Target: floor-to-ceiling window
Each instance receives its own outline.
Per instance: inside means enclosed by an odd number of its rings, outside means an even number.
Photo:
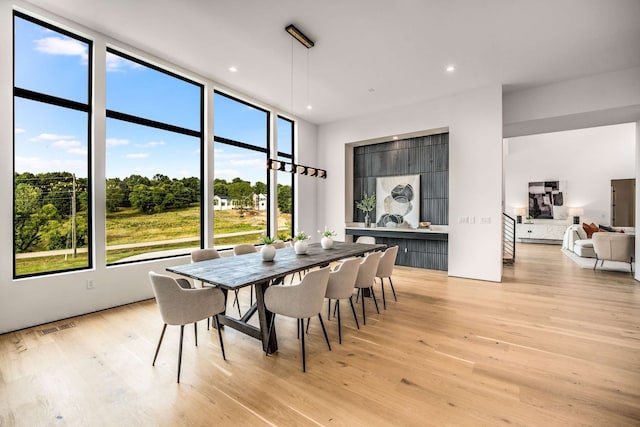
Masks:
[[[256,244],[261,235],[268,233],[270,197],[268,190],[268,176],[266,167],[269,143],[269,112],[263,109],[220,92],[216,91],[214,95],[214,199],[213,203],[214,213],[214,245],[219,248],[229,247],[241,243]]]
[[[286,171],[278,171],[277,176],[277,211],[278,215],[277,222],[277,235],[280,240],[289,240],[294,233],[293,209],[294,205],[294,174]],[[294,163],[294,122],[279,115],[277,121],[277,142],[278,160],[290,163]]]
[[[107,265],[188,253],[192,248],[201,246],[201,188],[203,126],[202,122],[203,100],[203,86],[178,75],[112,49],[107,50],[106,90],[107,121],[106,126],[106,240]]]
[[[90,166],[92,97],[91,86],[92,42],[86,39],[18,12],[14,12],[14,248],[14,278],[91,267],[91,170]]]

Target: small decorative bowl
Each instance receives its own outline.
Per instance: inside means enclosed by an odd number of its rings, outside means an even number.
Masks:
[[[419,222],[419,227],[424,228],[429,228],[431,226],[431,222],[427,222],[429,221],[425,222]]]

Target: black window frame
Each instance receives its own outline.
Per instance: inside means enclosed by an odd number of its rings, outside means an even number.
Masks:
[[[91,165],[93,141],[92,137],[93,93],[92,89],[93,85],[94,47],[93,41],[69,31],[16,10],[13,10],[12,29],[13,36],[12,45],[12,62],[13,66],[12,73],[13,99],[12,111],[13,127],[12,149],[13,187],[13,204],[12,208],[14,221],[16,213],[15,202],[16,175],[15,168],[15,126],[16,98],[19,98],[83,112],[87,114],[87,197],[89,202],[87,206],[87,266],[18,275],[16,269],[16,246],[15,221],[13,236],[13,279],[19,279],[65,273],[75,271],[89,270],[94,268],[94,255],[93,246],[94,242],[93,229],[93,177]],[[16,77],[15,73],[16,61],[16,18],[20,18],[55,32],[87,44],[88,65],[87,74],[87,104],[23,88],[16,86]]]
[[[204,94],[205,96],[204,84],[192,80],[186,77],[173,72],[120,51],[107,45],[106,52],[123,58],[127,60],[186,82],[195,85],[200,88],[200,119],[199,121],[200,131],[191,129],[117,111],[106,108],[106,119],[114,119],[138,125],[198,138],[200,139],[200,247],[203,247],[205,236],[204,188],[204,147],[205,138],[204,131]],[[189,253],[169,255],[145,258],[144,260],[124,261],[112,263],[107,263],[105,258],[105,264],[107,267],[124,265],[161,259],[181,257]],[[105,164],[107,159],[105,155]]]
[[[215,118],[214,121],[214,131],[213,142],[221,143],[245,149],[256,151],[265,154],[265,171],[266,169],[266,162],[271,152],[271,112],[266,109],[238,98],[222,91],[215,89],[213,91],[213,96],[214,112],[215,110],[215,95],[220,95],[247,106],[266,113],[266,146],[262,147],[215,135]],[[267,231],[269,232],[271,221],[271,209],[272,203],[271,186],[270,188],[271,181],[270,174],[266,172],[267,202],[267,219],[266,217]],[[212,237],[215,241],[215,231]],[[213,230],[215,230],[215,217],[214,222]]]
[[[291,154],[277,150],[277,157],[282,157],[288,159],[293,163],[295,163],[295,132],[296,122],[293,120],[288,118],[281,115],[277,115],[275,120],[281,119],[285,121],[290,122],[291,126]],[[295,181],[294,174],[292,174],[291,185],[291,223],[292,231],[294,234],[296,230],[295,223],[295,214],[296,210],[295,206]],[[280,140],[280,130],[278,127],[278,143]],[[277,196],[277,189],[276,191],[276,198]]]

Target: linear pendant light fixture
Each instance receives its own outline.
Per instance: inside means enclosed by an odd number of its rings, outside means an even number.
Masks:
[[[327,171],[319,168],[301,165],[277,159],[267,158],[267,169],[280,171],[320,178],[325,179],[327,178]],[[314,46],[314,42],[310,39],[296,27],[292,23],[285,28],[285,29],[290,35],[308,49],[312,48]],[[293,43],[292,41],[291,60],[291,111],[293,115]],[[309,93],[308,86],[308,53],[307,56],[307,102]],[[311,109],[308,105],[307,109]]]
[[[285,28],[285,29],[289,34],[297,40],[308,49],[312,48],[314,46],[314,42],[311,40],[296,27],[292,23]]]

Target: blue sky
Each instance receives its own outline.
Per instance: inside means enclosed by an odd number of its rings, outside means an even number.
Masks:
[[[15,109],[15,171],[37,173],[57,171],[68,171],[85,178],[88,170],[87,113],[16,98]],[[122,58],[107,52],[107,109],[125,113],[198,131],[200,126],[200,87]],[[19,87],[84,103],[88,101],[88,45],[82,42],[16,17],[15,84]],[[123,177],[135,174],[151,177],[158,172],[173,178],[200,176],[200,142],[197,138],[132,124],[108,118],[106,129],[106,178]],[[261,110],[215,95],[214,126],[216,135],[263,147],[266,143],[266,114]],[[258,180],[266,182],[265,154],[216,143],[214,147],[214,165],[215,177],[230,180],[241,177],[254,183]],[[285,125],[280,128],[281,140],[290,141],[291,129],[287,122],[277,121]],[[99,56],[104,52],[93,52]]]

